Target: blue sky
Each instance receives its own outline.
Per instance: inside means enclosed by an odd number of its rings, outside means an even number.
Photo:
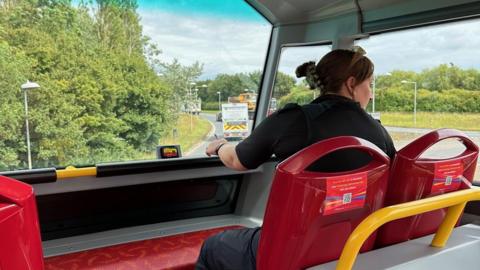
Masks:
[[[263,22],[264,21],[263,17],[258,14],[247,4],[241,0],[138,0],[139,7],[139,11],[143,12],[151,10],[161,10],[165,12],[170,12],[196,16],[202,16],[211,17],[211,16],[233,18],[249,21]]]

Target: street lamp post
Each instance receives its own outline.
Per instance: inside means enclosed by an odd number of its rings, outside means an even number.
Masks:
[[[204,89],[204,93],[208,95],[207,88],[208,90],[208,86],[205,84],[201,85],[200,87]],[[201,103],[200,104],[200,113],[202,110],[202,106],[201,102],[202,104],[201,98],[199,98]]]
[[[27,90],[31,90],[40,88],[39,84],[38,84],[34,82],[27,81],[27,82],[21,85],[21,89],[24,93],[24,97],[25,115],[26,135],[27,147],[28,167],[30,170],[32,169],[31,154],[30,137],[29,132],[28,111],[28,107]]]
[[[208,90],[208,86],[205,84],[201,85],[200,87],[204,89],[204,93],[208,95],[208,91],[206,90]]]
[[[189,102],[190,108],[189,106],[189,110],[190,114],[192,112],[192,108],[191,107],[193,99],[194,91],[196,87],[196,83],[195,82],[191,82],[190,85],[189,89],[187,90],[189,90],[187,94]]]
[[[192,98],[193,94],[192,91],[192,87],[195,87],[196,83],[191,81],[188,96],[188,109],[190,116],[190,131],[194,130],[193,129],[193,102]]]
[[[414,115],[414,125],[416,125],[416,115],[417,99],[417,82],[411,81],[402,80],[401,83],[406,84],[414,84]]]
[[[218,96],[218,103],[219,111],[221,111],[221,92],[219,91],[217,92]]]

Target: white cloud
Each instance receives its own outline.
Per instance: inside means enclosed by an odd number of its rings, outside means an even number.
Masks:
[[[170,61],[176,58],[183,64],[189,64],[198,61],[204,64],[204,73],[203,78],[213,78],[219,73],[249,72],[263,69],[271,31],[271,27],[267,22],[263,23],[213,17],[188,16],[153,10],[151,11],[140,11],[145,34],[153,40],[163,52],[160,58],[164,61]],[[419,71],[445,63],[452,63],[463,68],[480,68],[480,20],[474,20],[413,29],[380,34],[358,42],[367,51],[367,55],[375,64],[377,74],[385,73],[395,69]],[[317,60],[330,50],[330,46],[311,46],[299,48],[285,48],[281,56],[279,70],[293,76],[296,67],[305,61]]]
[[[317,46],[293,47],[289,47],[283,48],[279,64],[279,70],[284,73],[288,74],[295,77],[295,71],[297,67],[305,62],[312,61],[318,62],[322,56],[331,51],[331,45],[319,45]]]
[[[220,73],[250,72],[263,69],[266,53],[271,32],[271,27],[268,23],[264,23],[230,20],[216,18],[196,17],[190,17],[164,12],[140,12],[145,34],[151,38],[163,52],[160,58],[164,61],[171,62],[175,57],[183,64],[191,64],[198,61],[204,64],[204,78],[211,78]]]
[[[376,73],[379,74],[385,73],[395,69],[406,70],[412,70],[418,72],[424,69],[434,67],[440,64],[445,64],[452,63],[463,68],[480,68],[480,53],[477,51],[480,46],[480,20],[473,20],[471,21],[466,21],[419,28],[382,34],[362,40],[357,43],[367,51],[367,55],[375,63]]]

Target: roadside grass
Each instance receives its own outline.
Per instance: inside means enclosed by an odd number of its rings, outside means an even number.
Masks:
[[[211,126],[208,120],[202,118],[197,116],[192,116],[192,128],[190,131],[190,115],[186,114],[180,114],[177,122],[174,126],[176,129],[176,136],[174,136],[173,128],[168,135],[160,139],[159,145],[180,145],[181,147],[182,155],[184,155],[194,146],[198,143],[201,142],[211,129]],[[145,160],[156,159],[156,152],[154,151],[148,153],[144,153],[136,159]]]
[[[381,112],[381,121],[384,126],[406,127],[413,128],[428,128],[432,129],[443,128],[452,128],[461,130],[480,131],[480,113],[445,113],[423,112],[417,112],[417,122],[415,126],[413,119],[413,113],[399,112]]]
[[[173,130],[169,133],[169,135],[160,139],[160,145],[173,145],[177,144],[181,146],[182,155],[186,153],[194,146],[198,143],[201,142],[211,129],[211,125],[208,120],[195,115],[191,116],[187,114],[181,114],[175,126],[176,130],[176,137],[174,137]],[[190,119],[192,119],[192,124],[191,126]]]
[[[384,126],[406,127],[413,128],[427,128],[431,129],[444,128],[453,128],[461,130],[480,131],[480,113],[453,113],[421,112],[417,112],[417,122],[414,126],[413,113],[401,112],[381,112],[381,121]],[[214,114],[218,113],[218,110],[202,110],[202,113]]]

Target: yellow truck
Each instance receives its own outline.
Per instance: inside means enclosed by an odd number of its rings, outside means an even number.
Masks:
[[[249,119],[253,119],[256,107],[257,95],[258,94],[252,93],[242,93],[237,96],[229,97],[228,98],[228,103],[245,103],[247,104],[248,112]]]

